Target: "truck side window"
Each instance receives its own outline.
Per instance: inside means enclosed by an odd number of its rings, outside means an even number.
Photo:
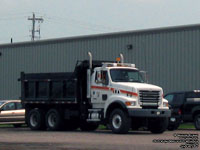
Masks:
[[[99,79],[101,79],[101,72],[99,71],[97,71],[95,75],[95,81],[97,84],[101,82],[100,81]]]
[[[174,99],[174,95],[170,94],[170,95],[165,96],[165,99],[169,100],[168,101],[168,103],[172,103],[173,99]]]
[[[200,98],[200,92],[191,92],[187,93],[187,96],[185,97],[190,98]]]
[[[172,102],[175,104],[180,104],[178,105],[183,104],[184,100],[184,94],[182,93],[177,94],[175,96],[175,100]]]
[[[105,85],[108,85],[109,79],[108,81],[108,76],[107,71],[100,71],[102,72],[98,71],[97,70],[95,77],[95,81],[97,84],[101,83]]]
[[[199,101],[200,97],[200,92],[190,92],[186,94],[186,100],[189,102],[194,102],[196,98],[196,101]]]

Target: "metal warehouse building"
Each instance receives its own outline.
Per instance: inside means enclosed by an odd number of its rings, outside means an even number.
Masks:
[[[20,96],[20,84],[17,80],[20,76],[20,72],[32,73],[47,72],[66,72],[73,71],[77,60],[81,60],[88,59],[87,51],[91,51],[93,55],[93,59],[102,60],[114,60],[120,53],[124,53],[125,62],[135,63],[137,68],[141,70],[145,70],[148,72],[149,82],[163,87],[165,93],[172,91],[176,91],[200,89],[200,25],[189,25],[187,26],[183,26],[163,28],[144,30],[113,33],[65,38],[38,41],[34,42],[26,42],[0,45],[0,99],[18,99]]]

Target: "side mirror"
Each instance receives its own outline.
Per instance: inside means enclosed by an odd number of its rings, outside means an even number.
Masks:
[[[102,79],[102,82],[104,85],[108,85],[109,81],[108,83],[108,79],[104,79],[103,81]]]
[[[102,83],[102,75],[100,71],[98,71],[97,74],[97,83]]]

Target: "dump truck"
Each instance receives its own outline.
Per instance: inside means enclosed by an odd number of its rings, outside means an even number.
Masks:
[[[107,61],[102,61],[92,60],[92,54],[88,51],[89,58],[88,60],[78,61],[73,72],[41,73],[27,73],[21,72],[20,80],[21,84],[21,97],[22,103],[26,111],[25,114],[25,121],[32,130],[74,130],[79,129],[83,131],[92,131],[97,129],[100,124],[105,125],[114,133],[121,134],[126,134],[131,129],[136,130],[142,127],[147,127],[147,129],[153,133],[163,133],[166,129],[168,125],[168,120],[171,114],[168,105],[168,101],[163,98],[163,91],[161,87],[146,83],[143,75],[135,66],[135,64],[124,63],[124,59],[122,53],[115,62]]]

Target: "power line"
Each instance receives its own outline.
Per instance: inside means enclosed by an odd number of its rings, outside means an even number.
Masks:
[[[35,33],[38,32],[39,34],[39,40],[40,38],[40,23],[44,22],[43,21],[43,18],[39,17],[41,18],[36,18],[34,12],[32,18],[28,17],[30,18],[27,19],[32,21],[32,33],[31,40],[34,41],[35,39]],[[35,30],[35,23],[38,22],[39,23],[39,27],[38,30]]]

